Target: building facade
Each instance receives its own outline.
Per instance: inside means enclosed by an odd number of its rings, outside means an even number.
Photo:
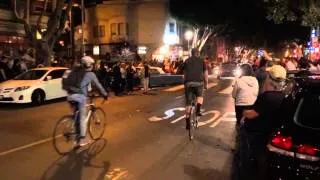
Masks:
[[[133,49],[140,54],[151,57],[151,54],[158,52],[159,53],[162,46],[166,45],[171,47],[180,43],[180,36],[179,27],[177,21],[170,17],[168,5],[168,0],[108,0],[96,6],[86,9],[85,17],[84,32],[82,32],[81,26],[77,27],[75,34],[76,43],[78,46],[78,51],[82,41],[82,33],[84,33],[84,38],[86,50],[87,53],[103,56],[107,53],[115,54],[121,52],[121,48],[126,47]]]
[[[28,40],[25,33],[24,26],[20,21],[15,17],[14,12],[13,0],[0,0],[0,50],[5,52],[7,56],[8,55],[12,55],[17,50],[21,48],[28,48],[27,43],[28,45]],[[30,17],[30,24],[37,25],[38,16],[42,10],[44,1],[38,0],[31,0],[30,7],[31,16]],[[17,0],[18,4],[17,8],[19,13],[19,10],[24,8],[25,0]],[[56,0],[51,0],[53,1],[49,1],[47,10],[48,12],[53,11],[52,3]],[[45,26],[45,22],[49,19],[45,16],[42,20],[42,25]]]

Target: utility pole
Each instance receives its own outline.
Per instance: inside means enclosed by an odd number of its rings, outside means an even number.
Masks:
[[[84,38],[84,15],[85,11],[84,0],[81,0],[81,15],[82,19],[81,17],[82,21],[82,26],[81,24],[82,32],[82,47],[81,51],[82,49],[82,53],[83,57],[85,55],[85,51]]]

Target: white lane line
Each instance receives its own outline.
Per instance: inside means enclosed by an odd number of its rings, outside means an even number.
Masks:
[[[2,152],[0,152],[0,156],[2,156],[15,152],[25,149],[41,144],[48,142],[53,140],[52,136],[51,138],[49,138],[37,141],[23,146],[18,147]],[[59,135],[55,138],[59,138],[63,135]]]
[[[184,85],[177,85],[179,86],[175,86],[167,89],[162,90],[165,92],[174,92],[179,90],[184,89]],[[208,88],[209,89],[214,87],[217,86],[217,83],[209,83]],[[178,96],[177,99],[179,97],[180,98],[182,97]]]
[[[182,116],[176,119],[171,122],[172,124],[177,122],[185,118],[185,115]]]
[[[184,95],[179,96],[175,97],[175,99],[180,99],[184,97]]]
[[[119,174],[111,179],[112,180],[118,180],[118,179],[126,177],[128,174],[128,173],[129,172],[125,171],[120,173]]]

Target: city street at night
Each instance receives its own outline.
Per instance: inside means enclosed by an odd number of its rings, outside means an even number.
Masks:
[[[2,142],[0,146],[0,166],[2,179],[89,179],[175,179],[179,180],[194,179],[229,179],[232,175],[236,132],[235,127],[234,104],[231,96],[232,86],[232,80],[214,80],[209,84],[210,89],[205,92],[204,115],[201,119],[193,141],[189,140],[183,116],[184,99],[182,85],[151,90],[150,95],[143,95],[139,92],[135,92],[134,95],[120,97],[112,97],[105,104],[101,105],[107,114],[107,124],[104,136],[90,145],[81,148],[65,156],[59,155],[54,149],[51,139],[54,127],[58,119],[69,112],[68,104],[63,99],[51,102],[39,107],[35,107],[28,105],[7,105],[1,104],[0,113],[2,118],[0,123]],[[100,104],[101,100],[97,98],[96,103]]]
[[[0,180],[320,180],[320,0],[216,0],[206,1],[184,0],[0,0]]]

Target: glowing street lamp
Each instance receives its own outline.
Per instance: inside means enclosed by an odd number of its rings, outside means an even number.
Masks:
[[[190,51],[190,42],[189,44],[190,41],[193,37],[193,31],[189,30],[185,32],[185,38],[188,42],[188,51]]]

